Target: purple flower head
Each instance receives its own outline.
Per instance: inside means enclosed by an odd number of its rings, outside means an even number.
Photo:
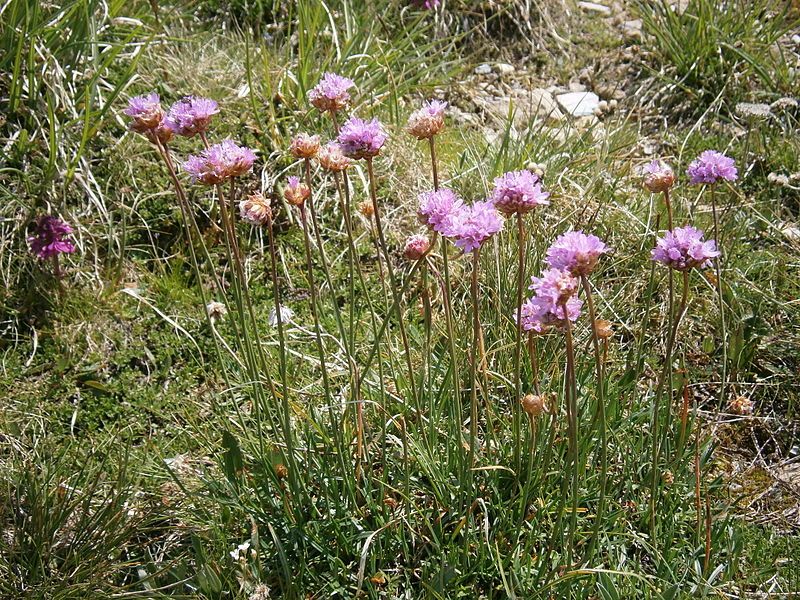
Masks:
[[[337,141],[345,155],[354,159],[368,159],[378,155],[387,138],[378,120],[365,121],[356,117],[351,117],[342,127]]]
[[[36,221],[35,228],[33,234],[27,238],[31,251],[43,260],[47,259],[62,253],[71,253],[75,251],[75,247],[69,239],[66,239],[73,231],[70,225],[54,216],[45,215],[40,217]]]
[[[350,100],[349,88],[354,87],[355,83],[351,80],[345,77],[332,73],[324,73],[319,83],[309,91],[308,96],[310,103],[322,112],[329,111],[333,113],[346,107]]]
[[[522,305],[521,325],[525,331],[544,332],[550,325],[563,326],[567,318],[574,322],[579,317],[583,302],[577,297],[578,280],[567,271],[556,269],[548,269],[539,277],[532,277],[532,284],[529,289],[534,290],[534,296]]]
[[[443,188],[437,191],[425,192],[419,195],[419,200],[418,217],[421,224],[426,225],[432,230],[442,234],[448,229],[450,220],[452,215],[463,207],[463,202],[451,189]]]
[[[191,96],[187,96],[172,105],[167,115],[166,120],[177,135],[188,137],[192,137],[207,130],[212,117],[220,111],[217,102],[207,98]]]
[[[212,146],[206,150],[202,151],[200,155],[190,155],[184,164],[184,169],[192,176],[193,180],[209,185],[219,184],[232,177],[243,175],[251,169],[255,158],[253,151],[248,148],[239,146],[229,138]]]
[[[687,170],[691,184],[712,184],[716,183],[721,179],[729,181],[735,181],[739,175],[733,159],[719,152],[711,150],[706,150],[696,159],[690,164]]]
[[[444,112],[448,103],[437,100],[432,100],[424,103],[422,107],[410,115],[407,124],[407,130],[410,134],[418,139],[428,139],[441,132],[444,127]]]
[[[133,119],[130,124],[130,129],[138,133],[145,134],[159,126],[164,116],[159,96],[155,91],[148,94],[130,98],[128,107],[122,112]]]
[[[466,253],[476,250],[488,239],[503,228],[504,221],[491,201],[477,201],[470,206],[464,205],[453,211],[442,233],[447,237],[451,238],[456,246]]]
[[[554,268],[550,268],[542,273],[542,277],[531,277],[532,284],[528,288],[534,291],[537,297],[548,298],[554,303],[560,304],[577,293],[579,282],[572,274],[565,270]]]
[[[673,185],[675,181],[675,175],[671,167],[662,161],[656,159],[644,166],[644,179],[643,184],[646,189],[653,193],[662,193],[668,191]]]
[[[344,155],[340,146],[338,143],[331,141],[319,149],[317,156],[319,163],[325,169],[334,172],[340,172],[344,171],[352,165],[352,160]]]
[[[673,229],[657,240],[657,246],[651,252],[652,260],[660,262],[678,271],[685,271],[695,267],[705,268],[711,265],[712,259],[720,255],[714,240],[703,241],[703,231],[691,226],[686,226]]]
[[[494,180],[495,187],[491,198],[498,210],[507,216],[517,213],[525,214],[537,206],[549,204],[549,193],[542,190],[540,177],[527,170],[507,172]]]
[[[566,270],[576,277],[588,275],[595,267],[601,255],[609,251],[608,247],[595,235],[588,235],[580,231],[570,231],[559,236],[547,251],[547,264],[554,269]]]

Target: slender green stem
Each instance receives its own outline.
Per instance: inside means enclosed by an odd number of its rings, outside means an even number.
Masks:
[[[712,210],[714,239],[721,254],[714,262],[715,269],[716,285],[721,334],[722,359],[721,372],[719,406],[721,407],[725,406],[728,361],[727,352],[728,340],[725,315],[725,305],[723,293],[723,282],[722,278],[723,260],[723,245],[720,236],[719,225],[716,201],[716,184],[711,186],[711,202]]]
[[[517,278],[515,339],[514,368],[515,397],[512,403],[514,407],[513,416],[514,458],[515,472],[519,473],[521,466],[521,417],[522,413],[520,403],[522,396],[521,358],[523,333],[522,326],[522,305],[525,269],[525,232],[523,216],[520,212],[516,214],[518,255]]]
[[[572,483],[571,494],[572,499],[568,548],[568,564],[572,565],[577,527],[578,501],[578,474],[579,470],[578,447],[577,382],[576,384],[574,346],[571,322],[568,318],[563,319],[565,332],[566,348],[566,400],[568,423],[569,446],[572,466],[571,479]],[[561,305],[565,317],[568,313],[565,300]]]
[[[474,468],[476,461],[476,447],[478,424],[477,366],[478,358],[478,349],[481,330],[479,308],[478,285],[480,258],[480,248],[476,248],[472,253],[471,295],[473,322],[473,333],[470,362],[470,387],[471,391],[470,414],[470,428],[469,461],[470,468]]]

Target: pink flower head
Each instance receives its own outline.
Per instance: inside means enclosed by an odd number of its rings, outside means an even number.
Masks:
[[[265,198],[261,193],[257,192],[248,196],[239,202],[239,206],[241,218],[246,222],[256,225],[266,225],[270,223],[272,216],[272,212],[269,199]]]
[[[365,121],[356,117],[351,117],[342,127],[339,134],[338,141],[344,154],[352,159],[368,159],[378,155],[387,138],[378,120]]]
[[[572,231],[561,234],[547,250],[547,264],[554,269],[566,270],[576,277],[588,275],[595,267],[601,255],[609,251],[608,247],[595,235],[588,235],[580,231]]]
[[[338,143],[332,141],[320,148],[317,157],[320,164],[324,169],[334,172],[340,172],[344,171],[352,165],[352,160],[343,154],[341,147]]]
[[[695,267],[705,268],[711,265],[712,259],[720,255],[714,240],[703,241],[703,231],[691,226],[686,226],[673,229],[665,233],[664,237],[658,239],[656,248],[651,251],[652,260],[660,262],[678,271],[685,271]]]
[[[669,190],[673,185],[675,181],[675,175],[672,168],[667,164],[657,159],[649,163],[644,168],[644,179],[643,184],[646,189],[653,193],[662,193]]]
[[[427,236],[417,234],[409,237],[406,241],[404,248],[403,254],[405,258],[412,261],[421,259],[427,253],[430,248],[430,241]]]
[[[320,139],[318,135],[309,135],[304,133],[300,133],[292,139],[290,149],[291,154],[296,158],[309,159],[316,156],[320,149]]]
[[[532,277],[532,284],[529,289],[534,290],[534,296],[522,305],[522,326],[525,331],[543,332],[551,325],[564,326],[566,318],[574,322],[579,317],[583,302],[577,297],[578,281],[574,276],[567,271],[552,268],[545,271],[541,277]]]
[[[527,170],[507,172],[494,180],[495,187],[491,198],[498,210],[507,216],[517,213],[525,214],[537,206],[550,204],[547,200],[550,194],[542,190],[540,177]]]
[[[177,135],[188,137],[192,137],[207,130],[212,117],[219,112],[218,104],[213,100],[207,98],[191,96],[187,96],[172,105],[167,115],[166,120]]]
[[[161,107],[159,95],[155,91],[148,94],[131,98],[128,107],[123,113],[133,118],[129,129],[145,136],[153,143],[168,143],[173,137],[175,132],[172,123],[165,116]]]
[[[31,251],[43,260],[47,259],[62,253],[71,253],[75,251],[75,247],[71,241],[67,238],[73,231],[70,225],[54,216],[45,215],[39,217],[36,221],[34,232],[27,240],[29,243]]]
[[[297,206],[302,206],[311,194],[311,190],[306,184],[301,182],[299,178],[295,176],[289,177],[287,186],[284,191],[284,198],[291,204]]]
[[[242,175],[251,170],[255,157],[254,152],[248,148],[239,146],[229,138],[212,146],[206,150],[202,151],[200,155],[190,155],[184,164],[184,169],[192,176],[193,180],[209,185],[219,184],[228,179]]]
[[[491,201],[477,201],[470,206],[464,205],[453,212],[448,220],[443,232],[445,236],[453,239],[455,245],[466,253],[478,249],[488,239],[503,228],[504,221]]]
[[[420,193],[419,200],[418,217],[421,224],[426,225],[433,231],[444,234],[448,227],[452,215],[463,207],[463,201],[451,190],[446,188],[442,188],[436,191]]]
[[[690,178],[691,184],[713,184],[722,179],[729,181],[735,181],[739,175],[733,159],[719,152],[711,150],[706,150],[696,159],[689,166],[687,172]]]
[[[308,98],[311,104],[319,110],[323,112],[328,111],[334,113],[346,107],[350,101],[349,89],[354,87],[355,83],[351,80],[345,77],[332,73],[325,73],[318,84],[308,92]]]
[[[413,112],[409,117],[407,125],[407,131],[413,136],[420,140],[430,138],[442,131],[444,127],[444,112],[448,103],[438,100],[433,100],[425,102],[421,108]]]

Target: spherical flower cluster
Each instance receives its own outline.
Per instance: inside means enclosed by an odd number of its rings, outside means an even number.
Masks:
[[[451,190],[447,188],[442,188],[436,191],[420,193],[419,200],[418,217],[421,224],[428,226],[433,231],[444,234],[448,227],[452,215],[463,207],[463,201]]]
[[[300,133],[292,139],[290,149],[290,151],[293,157],[301,159],[310,159],[316,157],[320,149],[320,139],[318,135],[309,135],[304,133]]]
[[[548,249],[546,261],[551,268],[569,271],[574,277],[586,276],[594,269],[601,255],[609,251],[608,247],[595,235],[588,235],[580,231],[573,231],[561,234]]]
[[[266,225],[270,223],[272,216],[272,210],[269,200],[260,193],[257,192],[248,196],[240,201],[239,207],[241,218],[246,222],[256,225]]]
[[[213,323],[225,317],[228,313],[227,308],[224,304],[217,301],[210,301],[206,306],[206,310],[209,317],[212,322]]]
[[[438,100],[433,100],[425,102],[421,108],[413,112],[409,117],[407,125],[407,131],[413,136],[420,140],[430,138],[442,131],[444,127],[444,112],[448,103]]]
[[[567,318],[573,322],[579,317],[583,302],[576,295],[579,281],[568,272],[557,269],[549,269],[543,273],[541,278],[533,277],[530,289],[534,290],[534,296],[525,302],[522,306],[521,322],[523,330],[541,333],[547,330],[549,326],[563,326]]]
[[[130,129],[145,136],[153,143],[167,143],[172,139],[175,133],[171,122],[166,118],[160,103],[159,94],[152,92],[148,94],[131,98],[128,107],[123,113],[132,118]]]
[[[322,112],[329,111],[334,113],[346,107],[350,101],[349,89],[354,87],[355,83],[349,79],[333,73],[325,73],[318,84],[309,91],[308,98],[310,103]]]
[[[719,152],[711,150],[708,150],[701,153],[699,157],[690,164],[687,171],[691,184],[712,184],[716,183],[721,179],[731,181],[735,181],[739,175],[733,159]]]
[[[357,209],[362,215],[368,219],[372,217],[375,212],[375,208],[373,202],[370,200],[364,200],[358,204]]]
[[[451,238],[456,246],[466,253],[479,249],[482,244],[493,235],[502,230],[504,222],[502,218],[491,201],[477,201],[470,206],[464,205],[452,212],[448,219],[443,232],[446,237]]]
[[[408,260],[414,261],[420,259],[426,255],[430,248],[430,241],[427,236],[418,234],[411,236],[406,240],[403,253],[404,257]]]
[[[171,129],[178,135],[192,137],[207,130],[213,116],[219,112],[218,104],[213,100],[205,98],[192,96],[187,96],[172,105],[166,117],[166,121]]]
[[[734,414],[744,416],[753,414],[754,405],[751,399],[744,396],[739,396],[732,400],[731,400],[728,406],[729,411]]]
[[[288,184],[284,191],[284,198],[291,204],[297,206],[302,206],[306,200],[311,196],[311,189],[304,183],[300,182],[299,177],[293,176],[289,177]]]
[[[526,170],[507,172],[494,180],[495,187],[491,198],[498,210],[507,216],[517,213],[524,214],[539,206],[548,204],[549,193],[543,191],[540,178],[531,172]]]
[[[653,193],[662,193],[667,191],[675,184],[675,174],[671,167],[662,161],[656,159],[649,163],[644,168],[644,175],[643,186],[649,191]]]
[[[199,155],[190,155],[182,167],[190,174],[193,180],[208,185],[220,184],[230,178],[242,175],[251,169],[256,156],[249,148],[239,146],[229,138],[203,151]]]
[[[652,250],[651,255],[653,260],[660,262],[678,271],[685,271],[695,267],[704,268],[711,265],[712,259],[720,255],[714,240],[703,241],[703,231],[691,226],[685,226],[666,232],[664,237],[658,239],[656,248]]]
[[[343,172],[352,165],[352,160],[343,154],[341,147],[338,143],[332,141],[320,148],[317,157],[320,164],[324,169],[334,172]]]
[[[70,225],[54,216],[46,215],[40,217],[36,220],[35,227],[33,234],[27,238],[31,251],[41,259],[44,260],[58,255],[62,253],[71,253],[75,251],[75,247],[72,242],[67,238],[73,231]]]
[[[344,154],[352,159],[369,159],[378,155],[387,138],[378,120],[365,121],[356,117],[352,117],[342,126],[337,140]]]
[[[547,411],[546,397],[543,395],[526,394],[520,401],[522,407],[525,413],[533,417],[537,417]]]

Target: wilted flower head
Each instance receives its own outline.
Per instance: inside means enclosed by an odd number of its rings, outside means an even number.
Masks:
[[[690,178],[691,184],[713,184],[722,179],[730,181],[736,180],[738,176],[738,172],[733,159],[719,152],[711,150],[707,150],[701,153],[699,157],[690,163],[687,172]]]
[[[569,271],[575,277],[588,275],[595,267],[601,255],[609,251],[607,246],[595,235],[588,235],[580,231],[572,231],[561,234],[548,249],[546,261],[551,268]]]
[[[241,218],[245,221],[254,225],[268,225],[272,217],[272,212],[269,200],[260,193],[256,192],[248,196],[240,201],[239,206]]]
[[[484,242],[503,228],[504,221],[491,201],[477,201],[470,206],[464,205],[453,211],[444,228],[444,236],[451,238],[456,246],[466,253],[479,249]]]
[[[728,406],[730,412],[741,416],[750,415],[753,413],[753,401],[744,396],[739,396],[732,400],[731,400]]]
[[[227,310],[226,306],[222,303],[216,301],[212,301],[207,304],[206,309],[208,315],[210,319],[213,323],[227,315]]]
[[[239,146],[229,138],[201,152],[200,155],[190,155],[184,164],[184,169],[192,176],[193,180],[209,185],[219,184],[232,177],[243,175],[251,169],[255,158],[253,151],[248,148]]]
[[[334,172],[340,172],[344,171],[352,165],[352,161],[343,153],[341,147],[337,142],[332,141],[320,148],[317,157],[320,164],[324,169]]]
[[[166,120],[177,135],[192,137],[207,130],[213,115],[218,114],[219,110],[217,102],[207,98],[191,96],[187,96],[172,105],[167,115]]]
[[[311,189],[304,183],[300,181],[298,177],[293,176],[289,177],[287,186],[284,191],[284,198],[291,204],[297,206],[302,206],[306,200],[311,196]]]
[[[271,594],[270,589],[266,584],[261,583],[256,585],[249,597],[248,600],[269,600]]]
[[[432,100],[424,103],[421,108],[413,112],[409,117],[407,125],[407,131],[413,136],[420,140],[430,138],[441,132],[444,127],[444,112],[448,103],[437,100]]]
[[[520,401],[520,402],[525,413],[533,417],[537,417],[547,411],[546,397],[543,395],[526,394]]]
[[[452,215],[463,207],[463,201],[450,189],[444,188],[435,191],[425,192],[419,195],[419,200],[418,217],[421,224],[428,226],[432,230],[444,234],[447,229]]]
[[[768,118],[772,116],[771,108],[770,104],[758,103],[741,102],[736,104],[734,109],[736,114],[742,117]]]
[[[646,189],[653,193],[662,193],[670,189],[673,185],[675,181],[675,175],[673,169],[667,164],[657,159],[644,166],[644,177],[643,184]]]
[[[294,316],[294,311],[287,306],[280,305],[280,320],[282,324],[291,321]],[[277,311],[273,308],[269,313],[268,322],[271,327],[277,327],[278,323],[278,315]]]
[[[368,159],[378,155],[387,138],[378,120],[365,121],[356,117],[352,117],[342,126],[337,140],[344,154],[354,159]]]
[[[607,339],[613,337],[613,325],[610,321],[602,319],[597,319],[594,324],[594,330],[597,338],[602,339]]]
[[[346,107],[350,100],[350,93],[347,91],[355,85],[353,81],[345,77],[332,73],[325,73],[318,84],[310,90],[308,96],[310,103],[322,112],[329,111],[333,113]]]
[[[714,240],[703,241],[703,231],[691,226],[687,226],[674,229],[665,233],[664,237],[658,239],[656,248],[651,251],[652,259],[680,271],[685,271],[695,267],[703,268],[711,265],[712,259],[720,255]]]
[[[361,214],[366,218],[370,218],[374,215],[375,209],[374,205],[371,200],[364,200],[358,204],[358,209]]]
[[[538,206],[549,204],[549,193],[543,191],[540,178],[528,170],[521,170],[506,173],[494,180],[494,190],[491,198],[498,210],[507,216],[517,213],[524,214]]]
[[[49,215],[43,215],[36,220],[35,227],[32,235],[27,238],[31,251],[41,259],[44,260],[62,253],[71,253],[75,251],[75,247],[71,241],[67,238],[73,231],[70,225],[56,217]]]
[[[309,159],[316,156],[320,149],[320,139],[318,135],[309,135],[305,133],[300,133],[292,139],[290,149],[291,154],[296,158]]]
[[[427,253],[430,248],[430,241],[427,236],[418,234],[411,236],[406,240],[403,253],[404,257],[408,260],[419,260]]]

